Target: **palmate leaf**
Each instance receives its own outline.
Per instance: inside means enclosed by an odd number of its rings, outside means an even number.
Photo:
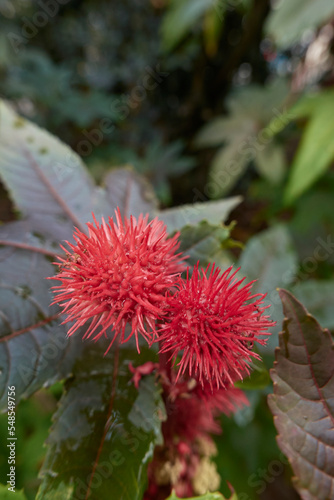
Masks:
[[[230,97],[227,102],[228,116],[218,117],[204,126],[196,137],[194,144],[198,148],[217,146],[221,146],[216,153],[210,166],[209,181],[207,187],[208,195],[212,198],[218,198],[226,194],[237,182],[244,173],[251,161],[253,161],[260,174],[267,178],[271,183],[279,183],[285,171],[285,164],[283,151],[273,139],[268,124],[278,112],[288,93],[288,88],[285,81],[281,79],[277,79],[265,86],[252,85],[239,90]],[[280,128],[284,126],[285,121]]]
[[[60,323],[57,306],[50,307],[51,298],[50,283],[45,278],[54,274],[54,266],[49,262],[55,260],[56,252],[54,244],[35,235],[31,231],[27,222],[19,221],[0,227],[0,409],[6,408],[7,400],[7,387],[14,385],[16,389],[16,403],[23,397],[27,397],[43,385],[50,384],[68,375],[71,371],[73,360],[80,354],[81,344],[77,339],[66,339],[66,329]]]
[[[255,85],[256,84],[241,88],[231,94],[227,99],[226,106],[229,113],[227,116],[220,116],[215,118],[204,126],[195,137],[194,145],[200,148],[220,145],[225,142],[229,143],[233,142],[240,143],[240,154],[250,154],[244,151],[245,147],[242,144],[242,139],[247,138],[252,138],[265,126],[273,119],[273,115],[277,116],[277,112],[282,120],[283,117],[283,124],[289,120],[290,114],[289,112],[285,118],[284,114],[278,112],[287,96],[289,89],[285,80],[279,78],[274,80],[269,84],[265,86]],[[251,146],[255,143],[249,140],[247,146]],[[255,153],[257,149],[253,147]],[[267,133],[271,132],[267,129]]]
[[[294,483],[303,500],[327,500],[334,497],[334,345],[329,331],[323,329],[292,294],[284,290],[279,290],[285,317],[279,340],[279,347],[276,352],[276,362],[271,374],[274,385],[274,394],[269,396],[269,405],[274,417],[274,422],[278,432],[278,445],[289,460],[295,475]]]
[[[96,189],[93,182],[78,155],[67,146],[51,135],[30,122],[18,116],[8,105],[0,100],[0,175],[14,203],[23,216],[30,218],[36,230],[42,233],[46,232],[51,228],[55,239],[71,239],[74,225],[84,231],[86,222],[92,219],[92,210],[99,216],[107,210],[108,204],[105,199],[104,193]]]
[[[157,203],[151,188],[135,173],[128,169],[116,169],[107,174],[105,181],[105,189],[96,187],[80,157],[66,145],[44,130],[17,115],[7,104],[0,100],[0,176],[5,184],[14,203],[24,217],[28,217],[33,228],[40,233],[50,235],[57,241],[72,238],[73,226],[85,231],[85,224],[92,219],[92,211],[98,218],[112,216],[118,205],[124,215],[138,215],[142,212],[146,213],[157,208]]]
[[[96,344],[87,346],[74,368],[75,376],[65,384],[65,392],[61,399],[47,443],[47,454],[41,473],[42,481],[37,500],[51,500],[57,498],[63,498],[76,500],[88,498],[92,499],[107,500],[111,498],[127,500],[141,500],[146,487],[147,477],[147,466],[153,455],[155,445],[162,443],[161,422],[165,414],[159,387],[152,376],[143,377],[137,390],[130,381],[132,374],[127,366],[133,359],[135,349],[113,349],[105,357],[103,356],[108,344],[99,340]],[[155,357],[155,353],[147,349],[142,351],[135,364],[141,364]]]
[[[7,385],[16,385],[16,401],[28,396],[41,387],[66,377],[71,373],[74,361],[80,354],[82,344],[80,332],[75,338],[67,339],[65,326],[60,326],[62,319],[58,317],[59,307],[48,307],[53,299],[50,287],[56,283],[45,279],[55,273],[55,267],[51,264],[62,251],[58,244],[71,239],[75,225],[85,231],[85,223],[92,218],[91,212],[95,211],[96,217],[113,215],[118,204],[123,212],[129,210],[135,215],[155,209],[156,205],[152,196],[148,201],[143,195],[143,182],[132,172],[119,170],[112,172],[106,182],[106,189],[96,188],[79,157],[65,145],[42,129],[21,118],[0,100],[0,175],[16,206],[27,219],[0,227],[0,408],[6,408]],[[110,188],[111,178],[116,191]]]

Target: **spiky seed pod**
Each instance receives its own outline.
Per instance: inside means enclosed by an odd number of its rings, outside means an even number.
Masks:
[[[249,373],[249,362],[252,357],[260,357],[251,350],[255,341],[264,345],[269,334],[268,329],[275,324],[264,313],[268,306],[262,306],[265,295],[261,294],[252,295],[251,290],[253,282],[243,285],[244,279],[238,280],[236,276],[238,270],[232,273],[232,266],[223,273],[213,265],[201,273],[197,264],[190,278],[188,268],[187,279],[178,279],[176,293],[169,293],[168,302],[168,315],[160,330],[159,339],[162,353],[169,352],[174,360],[181,351],[182,355],[179,364],[179,375],[188,372],[190,376],[197,377],[202,385],[207,381],[212,389],[229,386],[236,380],[241,379]]]
[[[61,281],[61,285],[53,287],[56,292],[54,303],[58,303],[67,315],[65,322],[75,321],[67,334],[71,335],[89,320],[92,320],[83,338],[97,338],[113,334],[109,348],[117,336],[122,344],[134,335],[139,352],[138,332],[150,343],[156,332],[155,321],[163,316],[165,309],[165,292],[173,286],[177,277],[184,268],[181,255],[176,253],[179,245],[177,241],[178,234],[169,239],[164,224],[156,218],[149,223],[148,216],[140,215],[137,221],[134,217],[122,219],[119,208],[116,212],[116,220],[110,217],[108,225],[102,218],[102,225],[94,219],[95,224],[88,223],[88,235],[76,229],[74,236],[75,244],[67,243],[71,252],[62,247],[69,257],[59,259],[58,265],[60,272],[54,278]],[[131,327],[130,335],[125,339],[125,328],[128,323]]]

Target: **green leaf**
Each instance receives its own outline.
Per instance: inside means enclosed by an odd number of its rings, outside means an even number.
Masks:
[[[226,141],[231,142],[238,139],[242,136],[248,136],[254,133],[254,124],[253,119],[246,115],[244,110],[241,116],[238,114],[230,116],[217,117],[204,126],[196,136],[193,144],[198,148],[219,146]]]
[[[279,347],[276,351],[276,360],[271,376],[274,383],[274,392],[268,399],[270,408],[274,416],[274,422],[278,432],[277,442],[283,453],[288,457],[295,475],[294,484],[303,499],[312,500],[327,500],[333,497],[334,485],[334,441],[333,437],[334,417],[334,345],[329,331],[323,329],[292,294],[281,289],[279,293],[281,298],[285,317],[282,331],[279,337]]]
[[[245,115],[253,118],[253,121],[258,122],[258,124],[266,125],[275,113],[279,112],[279,110],[275,108],[280,108],[284,102],[289,92],[289,86],[287,80],[277,77],[265,86],[253,84],[244,87],[235,92],[229,99],[228,104],[228,108],[231,114],[238,115]]]
[[[188,204],[183,205],[179,207],[163,210],[158,213],[159,218],[165,222],[168,233],[172,233],[188,225],[195,226],[202,221],[206,221],[212,225],[218,225],[227,220],[230,213],[242,200],[241,196],[236,196],[217,201]]]
[[[317,320],[321,324],[325,327],[330,329],[334,329],[334,280],[306,280],[308,281],[298,283],[291,288],[291,291],[296,298],[301,301],[304,306]]]
[[[273,140],[274,132],[267,126],[275,115],[275,130],[282,129],[290,118],[285,116],[279,109],[287,95],[288,89],[286,81],[277,79],[267,86],[251,85],[234,93],[227,101],[227,108],[229,112],[229,116],[218,117],[204,126],[195,139],[195,147],[203,147],[225,145],[219,149],[213,159],[210,169],[210,181],[207,186],[208,195],[212,198],[217,198],[226,194],[237,182],[243,174],[251,161],[255,162],[259,172],[272,182],[279,182],[284,174],[285,166],[283,151]]]
[[[277,334],[283,319],[281,303],[277,293],[276,288],[282,286],[287,286],[293,281],[298,269],[298,261],[296,252],[293,246],[292,241],[286,226],[282,225],[277,225],[251,238],[248,242],[243,252],[239,261],[241,268],[241,273],[246,276],[248,280],[256,280],[252,288],[253,293],[267,293],[264,303],[270,306],[268,313],[273,320],[277,322],[276,327],[271,328],[272,335],[270,337],[267,346],[273,348],[277,342]]]
[[[297,257],[290,235],[285,225],[277,225],[256,235],[249,240],[241,256],[239,263],[241,267],[241,272],[250,280],[256,280],[253,286],[253,290],[257,293],[272,292],[279,286],[286,286],[293,281],[297,268]]]
[[[334,144],[333,140],[334,130],[334,123],[332,118],[334,111],[334,92],[330,91],[320,95],[319,98],[312,102],[314,106],[309,122],[306,127],[293,162],[290,175],[284,196],[285,204],[291,204],[317,180],[329,167],[334,159]]]
[[[67,485],[62,482],[58,483],[52,490],[53,491],[47,492],[43,498],[47,500],[69,500],[73,499],[74,486],[72,485]],[[40,498],[39,494],[37,494],[36,499]],[[80,497],[83,498],[85,497]]]
[[[298,42],[302,35],[306,30],[316,28],[327,20],[329,20],[334,13],[334,8],[332,0],[318,0],[315,2],[312,0],[282,0],[270,13],[265,27],[267,34],[273,37],[277,45],[280,49],[287,48],[288,46]]]
[[[330,91],[323,91],[321,92],[310,92],[303,95],[301,97],[292,107],[290,110],[292,119],[305,118],[303,117],[311,116],[317,109],[320,106],[326,105],[327,98],[328,94],[333,93]]]
[[[193,157],[183,155],[185,144],[181,139],[165,144],[164,143],[161,137],[157,139],[152,141],[147,147],[144,157],[138,158],[136,160],[136,168],[138,168],[140,173],[148,175],[151,181],[156,177],[156,181],[159,179],[165,183],[168,177],[176,176],[177,177],[187,172],[197,164]]]
[[[156,383],[153,375],[142,378],[138,391],[130,380],[132,375],[127,365],[133,360],[134,350],[129,348],[120,350],[118,355],[111,351],[105,356],[103,355],[107,345],[100,341],[96,344],[87,346],[73,370],[74,377],[66,382],[64,394],[61,399],[47,443],[47,454],[41,473],[42,481],[37,500],[54,499],[54,491],[66,487],[69,493],[68,500],[85,498],[90,489],[90,499],[109,500],[111,494],[114,499],[141,500],[146,487],[148,463],[152,460],[155,445],[162,443],[161,422],[165,415],[159,387]],[[155,353],[147,349],[137,356],[140,365],[149,359],[154,359]]]
[[[232,496],[228,499],[222,495],[223,494],[217,492],[218,493],[206,493],[205,495],[184,499],[187,500],[238,500],[237,494],[233,493]],[[177,497],[174,491],[172,494],[167,500],[181,500],[178,496]]]
[[[269,373],[262,361],[257,360],[253,360],[250,365],[252,370],[250,376],[249,376],[241,381],[236,382],[234,385],[239,388],[245,390],[260,390],[266,388],[270,383],[270,378]]]
[[[23,490],[19,491],[16,490],[15,492],[11,491],[8,490],[9,484],[7,486],[0,484],[0,496],[1,500],[27,500]]]
[[[69,89],[63,96],[62,103],[56,103],[51,100],[50,105],[55,106],[57,115],[53,118],[56,123],[60,125],[67,122],[73,122],[81,129],[87,127],[91,128],[92,124],[96,123],[98,119],[110,118],[114,122],[120,121],[120,115],[115,108],[115,100],[118,96],[110,94],[106,95],[103,91],[98,90],[91,87],[88,92],[72,91]],[[92,147],[96,146],[92,141]],[[57,66],[56,71],[60,72]],[[102,133],[101,128],[98,132]],[[96,133],[96,138],[99,136]],[[95,131],[91,133],[94,135]]]
[[[181,229],[179,238],[180,244],[180,251],[189,256],[186,262],[191,266],[195,265],[199,260],[199,265],[204,268],[210,263],[214,262],[221,267],[227,267],[232,263],[224,251],[229,245],[230,228],[225,226],[214,226],[206,222],[202,222],[196,226],[186,226]]]
[[[268,135],[269,137],[273,137],[284,129],[289,124],[293,121],[310,116],[316,111],[318,107],[326,106],[326,102],[331,98],[327,95],[333,92],[328,90],[320,92],[309,92],[301,96],[296,103],[287,108],[285,108],[272,119],[267,127]]]
[[[215,5],[216,0],[208,2],[207,0],[172,0],[164,17],[162,25],[162,42],[163,48],[167,51],[173,50],[176,46],[201,18],[207,10],[212,9]]]
[[[235,149],[239,146],[239,153],[247,155],[247,151],[244,151],[246,145],[252,147],[255,154],[254,141],[258,133],[265,127],[267,135],[269,135],[267,124],[273,120],[273,116],[275,116],[275,120],[279,120],[286,125],[290,118],[292,112],[279,111],[288,94],[289,89],[285,80],[278,78],[266,86],[262,86],[253,84],[240,89],[234,92],[227,98],[226,105],[229,115],[216,117],[202,128],[195,138],[194,145],[199,148],[217,146],[225,142],[231,143],[236,142]]]
[[[209,174],[209,179],[210,191],[209,196],[212,198],[219,198],[225,195],[232,189],[240,178],[244,173],[249,163],[249,155],[241,153],[239,142],[233,142],[228,145],[219,149],[212,161]],[[241,138],[241,143],[243,143],[244,138]]]
[[[286,163],[284,151],[283,147],[272,142],[266,146],[258,151],[256,155],[255,162],[256,167],[259,173],[264,177],[270,182],[276,184],[280,183],[283,179],[284,175],[286,171]]]

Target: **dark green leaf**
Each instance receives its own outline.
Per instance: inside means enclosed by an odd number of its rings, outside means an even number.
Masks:
[[[114,105],[116,97],[115,95],[106,95],[105,93],[90,87],[90,92],[81,92],[68,90],[64,96],[61,105],[57,106],[57,116],[54,117],[55,122],[61,124],[67,121],[76,123],[81,128],[90,127],[96,120],[109,118],[114,122],[119,121],[119,113],[114,109]],[[95,137],[94,141],[98,140],[98,133],[103,134],[101,130],[94,129],[91,133],[86,131],[85,138],[90,137]],[[51,105],[55,106],[55,102],[51,101]],[[59,73],[58,66],[55,73]],[[99,141],[103,142],[103,136]],[[92,142],[92,146],[98,147]]]
[[[160,137],[158,139],[151,142],[146,149],[144,157],[136,160],[136,167],[140,173],[148,175],[151,181],[161,181],[166,182],[168,177],[177,177],[187,172],[195,166],[196,162],[194,158],[189,156],[183,156],[183,152],[185,145],[182,140],[177,140],[165,145]]]
[[[155,444],[162,444],[161,421],[164,417],[164,408],[160,394],[160,388],[155,382],[153,375],[142,378],[138,391],[130,380],[132,375],[127,366],[136,357],[136,364],[141,363],[154,358],[155,353],[146,349],[140,356],[134,354],[134,349],[120,349],[119,356],[112,351],[104,357],[103,354],[108,344],[101,341],[87,346],[73,370],[74,377],[67,382],[47,443],[48,449],[45,462],[41,474],[43,480],[36,500],[55,499],[54,494],[62,488],[66,490],[68,499],[85,499],[89,488],[91,499],[110,500],[110,498],[129,500],[141,500],[147,481],[147,466],[153,455]]]
[[[274,422],[278,432],[278,445],[288,458],[295,474],[295,485],[302,498],[306,500],[327,500],[334,497],[334,438],[333,434],[334,420],[334,345],[330,334],[327,330],[323,330],[314,318],[288,291],[280,290],[285,318],[279,338],[279,347],[276,351],[276,362],[271,374],[274,385],[274,394],[269,396],[269,404],[274,417]]]

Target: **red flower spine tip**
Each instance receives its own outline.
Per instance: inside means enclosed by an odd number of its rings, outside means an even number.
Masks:
[[[157,334],[155,324],[156,320],[164,316],[166,304],[166,293],[175,283],[177,278],[184,268],[183,257],[176,252],[179,246],[178,235],[168,238],[164,223],[156,218],[148,223],[148,215],[138,217],[122,218],[119,208],[115,211],[115,220],[110,217],[107,225],[103,217],[101,225],[93,214],[93,223],[87,223],[88,235],[76,229],[74,235],[75,245],[66,241],[69,251],[63,248],[68,258],[59,258],[59,272],[54,278],[62,283],[54,288],[56,296],[53,303],[58,303],[67,315],[64,322],[75,321],[67,334],[72,335],[89,320],[92,320],[83,337],[96,339],[108,335],[113,331],[109,349],[116,338],[125,343],[134,335],[139,352],[139,333],[150,343]],[[131,328],[129,335],[125,338],[125,329],[128,324]]]
[[[182,351],[177,378],[188,372],[190,376],[197,376],[202,386],[207,381],[212,389],[231,385],[235,379],[241,379],[249,373],[249,360],[260,357],[251,350],[255,341],[263,345],[268,340],[260,337],[269,335],[268,329],[275,324],[268,317],[263,315],[268,306],[263,305],[264,294],[251,295],[251,289],[253,282],[243,285],[245,278],[238,280],[236,276],[239,268],[231,274],[232,266],[222,273],[213,265],[200,273],[198,263],[194,268],[191,278],[188,267],[187,272],[187,279],[178,278],[176,285],[176,293],[168,293],[168,314],[164,324],[160,327],[159,338],[161,347],[160,352],[170,352],[174,363],[178,354]]]

